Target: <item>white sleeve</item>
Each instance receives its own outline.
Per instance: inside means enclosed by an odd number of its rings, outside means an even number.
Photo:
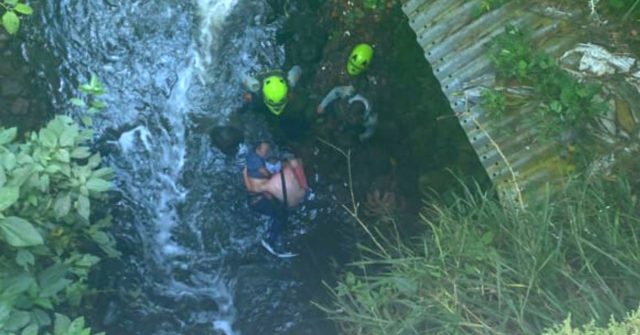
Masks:
[[[241,79],[242,83],[246,90],[251,92],[254,93],[258,93],[260,90],[261,85],[258,79],[255,78],[245,73],[245,74],[242,75]]]
[[[293,88],[294,88],[302,74],[302,69],[300,66],[296,65],[291,68],[287,74],[287,80],[292,89]]]

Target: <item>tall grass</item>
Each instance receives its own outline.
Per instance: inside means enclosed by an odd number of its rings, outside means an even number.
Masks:
[[[493,195],[468,188],[449,205],[429,205],[422,215],[424,233],[411,241],[384,243],[385,253],[371,249],[331,291],[335,300],[334,306],[321,306],[337,322],[346,334],[540,334],[545,329],[560,323],[570,315],[574,323],[583,324],[592,320],[605,325],[611,316],[622,317],[640,302],[640,224],[637,201],[626,182],[574,180],[562,191],[522,210],[518,208],[504,208]],[[379,241],[389,241],[382,236]]]

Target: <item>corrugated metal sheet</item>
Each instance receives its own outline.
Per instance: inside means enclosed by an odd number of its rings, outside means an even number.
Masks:
[[[525,107],[519,113],[506,117],[486,113],[480,105],[478,94],[484,88],[490,88],[496,85],[494,71],[488,57],[489,43],[494,37],[502,33],[507,25],[522,26],[531,32],[535,42],[549,53],[557,55],[570,48],[581,38],[577,33],[572,33],[565,29],[566,23],[536,5],[536,1],[511,1],[500,8],[478,16],[475,9],[480,6],[481,0],[410,0],[403,4],[403,10],[408,18],[410,25],[417,35],[417,41],[423,49],[442,88],[485,169],[495,185],[500,189],[504,200],[508,197],[520,202],[539,193],[545,183],[560,179],[569,164],[560,157],[560,146],[553,143],[540,143],[532,127],[527,127],[524,116],[529,110]]]

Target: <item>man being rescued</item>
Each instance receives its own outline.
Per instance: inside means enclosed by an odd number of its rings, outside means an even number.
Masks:
[[[286,223],[288,209],[297,206],[305,197],[308,186],[301,159],[291,159],[282,162],[280,166],[276,164],[267,164],[271,149],[269,143],[262,140],[255,148],[247,154],[246,166],[242,173],[246,189],[249,193],[249,207],[254,211],[268,216],[270,220],[267,239],[263,241],[276,251],[280,244],[280,234]]]

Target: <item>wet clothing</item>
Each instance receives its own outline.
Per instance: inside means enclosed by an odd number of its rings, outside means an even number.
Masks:
[[[252,151],[247,154],[246,159],[247,175],[252,178],[261,179],[265,179],[269,177],[263,175],[259,169],[266,168],[266,163],[265,159],[259,156],[255,151]]]
[[[249,207],[254,211],[258,213],[269,217],[269,224],[266,242],[274,247],[279,240],[281,232],[284,228],[287,218],[287,213],[285,208],[281,202],[274,198],[269,198],[261,194],[251,194],[248,198]]]

